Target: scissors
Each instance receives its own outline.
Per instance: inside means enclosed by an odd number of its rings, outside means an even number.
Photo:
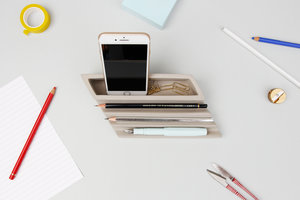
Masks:
[[[250,195],[253,199],[258,200],[258,198],[243,186],[236,178],[231,175],[224,169],[218,165],[214,163],[212,163],[212,166],[220,173],[217,173],[208,169],[207,170],[207,171],[209,174],[211,176],[222,185],[230,191],[239,197],[244,200],[248,200],[246,198],[230,185],[229,185],[227,181],[228,179],[232,181],[234,183],[240,188]]]

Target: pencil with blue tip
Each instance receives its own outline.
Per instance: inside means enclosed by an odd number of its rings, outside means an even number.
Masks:
[[[288,42],[272,39],[261,37],[252,37],[252,39],[258,42],[262,42],[272,44],[285,46],[289,47],[300,48],[300,44]]]

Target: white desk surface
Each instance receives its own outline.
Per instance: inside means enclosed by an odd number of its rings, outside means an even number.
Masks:
[[[52,17],[49,29],[41,34],[24,35],[19,19],[20,10],[31,2],[20,0],[17,1],[1,1],[0,25],[0,86],[22,74],[42,105],[52,86],[56,85],[58,89],[53,103],[47,115],[83,173],[85,177],[64,191],[55,196],[52,200],[80,200],[84,199],[135,200],[171,199],[175,200],[224,199],[229,200],[237,198],[211,178],[206,171],[212,161],[217,162],[238,178],[247,187],[261,199],[299,199],[300,161],[299,107],[300,90],[219,30],[222,25],[228,27],[300,81],[300,50],[292,48],[253,42],[249,37],[262,36],[300,43],[299,13],[300,1],[293,0],[281,1],[200,0],[179,0],[164,29],[160,30],[121,8],[121,0],[67,1],[34,1],[46,7]],[[94,107],[95,102],[81,79],[80,73],[101,73],[102,69],[99,57],[97,39],[98,34],[106,31],[143,31],[149,33],[152,39],[152,49],[150,73],[174,73],[193,74],[203,91],[212,113],[223,136],[218,139],[126,139],[118,138],[100,110]],[[283,88],[287,93],[287,101],[281,105],[274,105],[268,102],[267,95],[268,90],[275,87]]]

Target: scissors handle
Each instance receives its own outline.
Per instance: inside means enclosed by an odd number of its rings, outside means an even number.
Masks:
[[[246,192],[253,198],[256,200],[258,200],[258,198],[247,189],[240,183],[237,179],[233,178],[232,181],[233,182],[242,189]]]
[[[248,200],[243,196],[236,190],[231,186],[228,184],[226,187],[226,188],[236,195],[243,200]]]

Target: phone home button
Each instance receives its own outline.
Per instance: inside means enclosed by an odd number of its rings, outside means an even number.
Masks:
[[[128,96],[132,95],[131,94],[130,92],[124,92],[123,95]]]

